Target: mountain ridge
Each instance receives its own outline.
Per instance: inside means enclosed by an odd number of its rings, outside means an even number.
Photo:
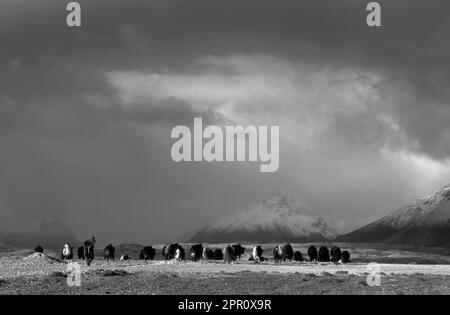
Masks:
[[[33,248],[38,245],[40,245],[48,249],[59,249],[67,242],[78,245],[79,241],[70,229],[58,219],[52,218],[38,219],[40,218],[32,218],[34,219],[20,221],[15,223],[16,227],[9,225],[0,229],[0,244],[22,248]]]
[[[363,242],[372,243],[376,242],[385,243],[394,243],[418,246],[439,246],[450,247],[450,185],[447,185],[428,196],[418,199],[411,204],[401,208],[367,225],[347,234],[337,237],[337,241],[356,242]]]

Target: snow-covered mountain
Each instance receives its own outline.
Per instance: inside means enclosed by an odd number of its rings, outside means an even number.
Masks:
[[[338,238],[340,241],[363,242],[395,243],[402,244],[408,244],[420,246],[443,246],[450,247],[450,185],[447,185],[438,191],[426,197],[420,199],[416,201],[411,205],[401,208],[390,214],[362,228]]]
[[[24,220],[16,221],[1,222],[0,229],[0,243],[1,243],[22,248],[33,248],[38,245],[40,245],[48,249],[59,249],[67,242],[77,245],[78,241],[74,234],[62,223],[58,219],[52,218],[36,218],[38,217]]]
[[[323,241],[327,239],[331,239],[335,237],[334,233],[323,219],[314,216],[308,215],[312,211],[305,205],[296,203],[295,201],[280,195],[274,195],[271,199],[246,209],[236,211],[229,215],[220,218],[216,221],[195,234],[191,239],[192,242],[208,242],[212,243],[217,242],[282,242],[286,241],[295,242]]]

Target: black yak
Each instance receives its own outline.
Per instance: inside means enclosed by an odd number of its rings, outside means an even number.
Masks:
[[[313,245],[311,245],[308,249],[308,256],[310,261],[317,261],[318,251],[317,253],[317,248]]]
[[[223,251],[219,248],[215,248],[213,252],[214,261],[215,260],[222,260],[224,259],[223,255]]]
[[[37,253],[43,253],[44,251],[42,247],[42,246],[39,245],[35,247],[34,252]]]
[[[155,256],[156,252],[154,248],[151,246],[146,246],[140,251],[139,258],[141,260],[153,260]]]
[[[110,244],[106,246],[104,250],[104,260],[113,260],[114,262],[115,256],[115,248],[111,245],[113,244]]]
[[[293,248],[290,243],[283,245],[283,253],[282,257],[283,261],[287,261],[287,260],[291,261],[293,259],[294,253]]]
[[[234,253],[234,254],[239,260],[241,259],[241,255],[243,255],[245,251],[245,248],[243,247],[239,244],[236,244],[232,245],[232,246]]]
[[[313,261],[317,261],[318,256],[318,252],[316,247],[312,245],[308,248],[308,251],[307,251],[310,261],[315,262]]]
[[[232,263],[231,262],[236,260],[236,255],[233,247],[229,245],[228,245],[223,249],[223,253],[224,261],[228,263]]]
[[[294,256],[294,260],[297,261],[303,261],[303,257],[300,251],[295,251]]]
[[[319,250],[318,259],[319,262],[328,262],[330,261],[330,257],[328,248],[325,246],[321,246]]]
[[[338,264],[341,259],[342,255],[342,253],[339,247],[335,246],[333,246],[330,251],[331,260],[334,264]]]
[[[345,263],[350,263],[350,253],[348,251],[344,251],[343,250],[341,259],[342,263],[347,264]]]
[[[78,249],[78,259],[83,260],[85,259],[84,252],[84,246],[80,246]]]
[[[210,248],[207,247],[203,249],[203,253],[202,256],[204,260],[213,260],[214,258],[214,250]]]
[[[203,248],[202,244],[196,244],[191,247],[190,252],[191,259],[195,262],[201,259],[203,252]]]

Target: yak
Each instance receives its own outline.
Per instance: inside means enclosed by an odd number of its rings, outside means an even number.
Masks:
[[[131,257],[129,255],[125,254],[126,255],[122,255],[120,259],[122,261],[126,261],[131,259]]]
[[[201,259],[203,252],[203,248],[202,244],[196,244],[191,247],[190,252],[191,259],[195,262]]]
[[[178,247],[180,247],[181,246],[177,243],[172,243],[172,244],[164,246],[163,251],[162,249],[162,254],[165,259],[166,260],[170,260],[175,258],[176,251]]]
[[[321,246],[319,250],[318,259],[319,262],[329,262],[330,260],[330,256],[328,248],[325,246]]]
[[[255,246],[252,251],[252,253],[250,259],[252,261],[259,262],[264,261],[263,254],[263,250],[261,246]]]
[[[73,247],[68,243],[66,243],[63,248],[61,255],[61,259],[64,260],[72,260],[73,258],[73,251],[74,247]]]
[[[85,259],[84,252],[84,246],[80,246],[78,249],[78,259],[83,260]]]
[[[333,246],[330,251],[331,260],[334,264],[338,264],[342,257],[342,253],[339,247],[335,246]]]
[[[214,261],[215,260],[222,260],[224,259],[223,252],[220,248],[215,248],[213,252]]]
[[[202,256],[204,260],[213,260],[214,258],[214,250],[210,248],[206,247],[203,249],[203,253]]]
[[[316,247],[312,245],[308,248],[308,251],[307,251],[310,261],[315,262],[313,261],[317,261],[318,256],[318,252]]]
[[[239,260],[241,259],[241,255],[243,255],[245,251],[245,248],[239,244],[236,244],[232,245],[232,246],[234,253],[234,254]]]
[[[291,261],[293,259],[294,253],[293,248],[290,243],[283,245],[283,253],[282,257],[283,261],[287,261],[287,260]]]
[[[185,252],[182,246],[180,245],[178,245],[175,250],[174,259],[177,260],[184,260],[185,258]]]
[[[303,257],[300,251],[295,251],[294,256],[294,261],[299,261],[297,262],[303,261]]]
[[[224,260],[225,262],[230,263],[233,261],[235,261],[237,257],[235,251],[233,247],[229,245],[227,245],[223,250],[223,254]]]
[[[110,261],[110,260],[114,261],[115,257],[115,248],[111,245],[113,244],[110,244],[106,246],[104,250],[104,260]]]
[[[141,260],[153,260],[155,256],[156,252],[154,248],[151,246],[146,246],[140,251],[139,258]]]
[[[276,263],[280,262],[283,259],[284,255],[284,247],[280,246],[282,245],[277,245],[273,250],[273,256]]]
[[[350,263],[350,253],[347,251],[343,251],[342,253],[341,262],[345,264],[348,263]]]

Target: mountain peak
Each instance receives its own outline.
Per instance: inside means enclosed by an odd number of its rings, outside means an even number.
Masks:
[[[193,241],[214,242],[243,241],[274,242],[272,241],[299,241],[322,240],[334,237],[334,232],[329,228],[324,220],[318,217],[308,215],[311,211],[309,207],[283,195],[276,194],[260,203],[244,209],[238,210],[228,215],[222,217],[206,227],[192,238]]]
[[[298,202],[292,198],[279,194],[274,194],[270,198],[263,201],[262,204],[263,209],[267,211],[272,211],[280,213],[298,213],[296,214],[305,213],[311,213],[310,205],[304,204]]]

